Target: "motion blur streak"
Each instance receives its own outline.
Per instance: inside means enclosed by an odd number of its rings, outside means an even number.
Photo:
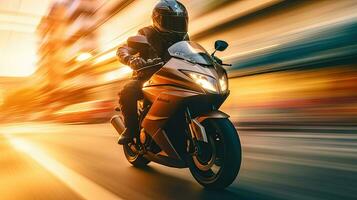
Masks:
[[[76,192],[77,194],[85,199],[92,200],[102,199],[111,200],[120,200],[120,198],[96,184],[92,181],[85,177],[68,168],[47,155],[40,149],[36,146],[22,139],[18,139],[10,134],[5,134],[5,138],[9,140],[12,145],[18,150],[28,155],[42,166],[49,171],[59,179],[66,185]]]
[[[291,71],[284,71],[257,75],[231,79],[230,83],[231,93],[230,100],[223,107],[231,113],[233,118],[241,124],[250,123],[280,124],[329,125],[334,125],[355,126],[357,119],[357,71],[355,67],[341,66],[338,68],[332,67],[328,68]]]
[[[243,147],[243,165],[238,180],[225,191],[203,191],[194,181],[186,170],[175,170],[151,164],[149,168],[140,170],[129,167],[121,150],[116,144],[117,135],[107,122],[114,113],[113,108],[117,103],[117,93],[132,72],[130,68],[119,63],[116,58],[116,48],[139,29],[150,24],[151,9],[157,0],[22,0],[2,0],[0,4],[0,123],[0,199],[72,199],[93,198],[100,194],[127,199],[331,199],[357,199],[357,1],[353,0],[303,0],[295,1],[273,0],[180,0],[187,6],[190,16],[189,35],[212,53],[214,43],[218,38],[227,41],[230,45],[227,50],[216,55],[234,66],[228,68],[230,96],[221,109],[228,113],[240,134]],[[52,3],[47,12],[43,8]],[[10,75],[27,77],[1,77]],[[138,182],[144,184],[138,189]],[[37,60],[36,66],[31,65]]]

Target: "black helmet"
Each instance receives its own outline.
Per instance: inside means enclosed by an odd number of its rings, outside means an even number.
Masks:
[[[152,15],[153,25],[158,31],[167,33],[171,33],[186,34],[188,30],[188,14],[186,9],[184,5],[181,3],[175,0],[160,0],[156,5],[153,11]]]

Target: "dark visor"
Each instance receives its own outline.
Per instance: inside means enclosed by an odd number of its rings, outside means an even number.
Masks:
[[[187,32],[188,29],[187,18],[183,16],[177,16],[163,15],[161,19],[162,19],[162,27],[167,30],[169,31],[182,32]]]

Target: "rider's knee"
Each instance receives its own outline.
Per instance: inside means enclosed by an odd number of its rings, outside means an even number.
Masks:
[[[138,87],[136,82],[135,81],[131,81],[129,82],[123,86],[122,90],[118,93],[119,97],[119,103],[123,104],[121,103],[125,102],[124,103],[127,101],[132,101],[137,100],[140,96],[140,89],[142,89]]]

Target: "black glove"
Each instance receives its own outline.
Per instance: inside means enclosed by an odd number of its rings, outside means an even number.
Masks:
[[[135,70],[137,70],[146,66],[147,63],[146,62],[143,58],[139,57],[134,57],[128,61],[130,62],[128,63],[130,67],[131,67]]]

